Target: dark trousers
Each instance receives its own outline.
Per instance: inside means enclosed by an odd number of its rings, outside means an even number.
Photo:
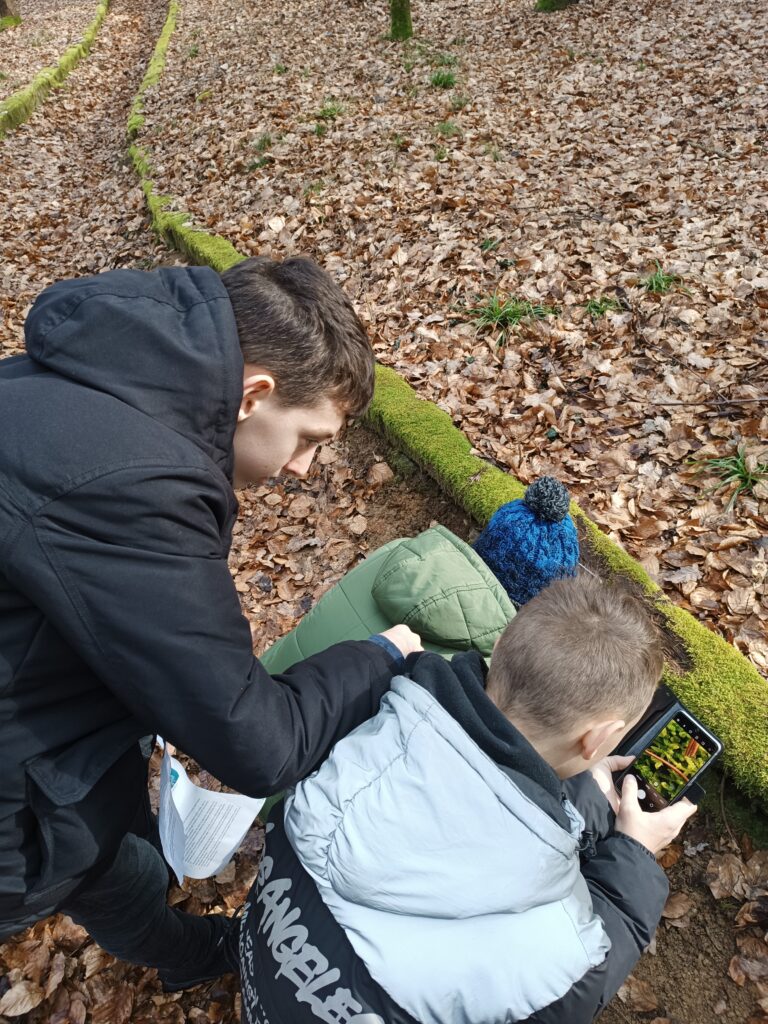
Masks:
[[[116,857],[109,867],[68,898],[60,909],[88,931],[90,935],[103,949],[124,961],[159,968],[182,968],[208,960],[220,935],[211,919],[186,913],[168,906],[166,901],[169,878],[167,865],[152,843],[134,834],[124,836]]]

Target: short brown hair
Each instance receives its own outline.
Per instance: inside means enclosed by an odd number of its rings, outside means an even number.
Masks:
[[[374,355],[365,329],[347,296],[330,275],[308,258],[289,258],[279,263],[264,256],[245,260],[224,272],[222,278],[232,304],[244,360],[267,369],[276,379],[276,395],[283,406],[313,406],[326,397],[335,402],[349,416],[360,416],[370,404],[374,385]]]
[[[654,620],[649,602],[621,580],[609,581],[585,574],[553,582],[522,607],[497,642],[492,656],[487,692],[507,717],[520,719],[531,727],[564,734],[595,714],[616,713],[630,722],[645,710],[659,681],[665,658],[665,641]]]

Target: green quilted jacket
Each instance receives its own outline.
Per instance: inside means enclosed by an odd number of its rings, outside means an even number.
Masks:
[[[449,657],[458,651],[474,649],[488,658],[496,639],[516,613],[513,604],[493,574],[473,549],[443,526],[435,526],[414,538],[396,539],[378,549],[327,592],[292,632],[277,642],[259,659],[271,674],[279,673],[305,658],[343,640],[361,640],[403,622],[421,636],[425,648]]]

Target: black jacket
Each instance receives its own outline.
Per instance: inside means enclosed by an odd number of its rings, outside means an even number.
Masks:
[[[410,656],[405,673],[427,690],[484,754],[507,775],[528,799],[567,831],[571,828],[564,795],[579,809],[585,821],[581,870],[595,911],[611,944],[605,959],[575,980],[566,994],[525,1018],[543,1024],[587,1024],[601,1011],[630,972],[658,924],[668,889],[666,879],[651,853],[629,837],[615,833],[609,804],[587,772],[563,783],[517,730],[483,693],[484,663],[475,652],[455,656],[450,664],[434,654]],[[349,938],[349,933],[380,967],[394,925],[382,926],[383,934],[361,931],[361,922],[379,920],[374,914],[356,915],[350,906],[341,911],[343,926],[324,900],[322,887],[297,856],[284,823],[283,806],[274,809],[259,877],[249,895],[241,929],[241,970],[243,994],[243,1020],[250,1024],[310,1024],[333,1010],[344,1020],[365,1020],[367,1024],[412,1024],[413,1018],[371,974]],[[351,758],[374,793],[378,760],[374,751],[384,726],[376,719]],[[345,835],[333,841],[332,871],[341,871],[355,855],[347,846],[349,834],[331,813],[328,829]],[[519,972],[529,951],[514,945],[498,948],[498,960],[483,966],[508,974],[510,954]],[[456,1019],[467,1020],[467,1004],[474,1004],[478,1020],[492,1019],[481,998],[463,1001],[463,992],[455,991]],[[317,776],[319,787],[333,788],[345,761],[337,754],[353,740],[346,740],[337,748],[334,772]],[[382,893],[404,891],[401,862],[389,878],[382,878]],[[358,878],[353,867],[346,893],[351,901],[356,883],[364,892],[368,878],[362,869]],[[421,963],[414,966],[423,990],[440,990]],[[324,848],[328,838],[308,828],[315,847]],[[404,792],[417,770],[409,753]],[[448,832],[462,828],[462,819],[445,822]],[[390,837],[393,850],[402,845],[395,827]],[[405,794],[389,791],[387,799],[396,805]],[[372,905],[389,905],[384,897],[370,896]],[[441,837],[429,835],[428,843],[441,844]],[[345,807],[356,802],[345,790]],[[403,819],[408,820],[409,807],[403,806]],[[457,984],[452,975],[441,984]],[[425,957],[429,966],[441,958]],[[375,821],[369,829],[374,843]],[[538,962],[529,969],[542,970]]]
[[[146,773],[136,740],[158,731],[224,782],[248,795],[270,795],[309,773],[338,738],[374,712],[391,676],[392,661],[381,647],[367,642],[342,644],[273,680],[253,657],[250,634],[226,563],[237,505],[231,484],[232,441],[242,389],[243,366],[232,309],[219,275],[207,268],[172,268],[154,272],[120,271],[55,284],[38,297],[26,323],[27,355],[0,361],[0,905],[0,937],[54,910],[85,872],[114,852],[143,798]]]

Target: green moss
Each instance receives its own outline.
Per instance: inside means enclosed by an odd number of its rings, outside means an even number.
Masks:
[[[0,18],[0,32],[13,28],[21,24],[22,20],[20,16],[12,16],[10,15]]]
[[[453,424],[449,415],[434,405],[419,398],[410,386],[391,369],[379,366],[376,372],[376,392],[366,420],[415,462],[430,473],[445,490],[480,523],[487,521],[499,505],[523,496],[524,486],[515,478],[492,467],[471,452],[470,442]]]
[[[167,51],[170,39],[175,29],[179,8],[178,0],[171,0],[163,28],[157,41],[138,92],[133,102],[127,125],[128,140],[135,140],[144,122],[144,102],[147,91],[158,83],[164,69]]]
[[[13,94],[0,104],[0,139],[9,131],[26,121],[53,88],[60,86],[72,70],[89,52],[108,10],[110,0],[102,0],[96,10],[96,14],[81,41],[66,50],[55,66],[44,69],[38,73],[31,83]]]
[[[768,807],[768,686],[755,669],[736,649],[664,597],[639,564],[604,535],[574,502],[570,509],[593,551],[610,571],[635,579],[649,594],[657,594],[665,617],[688,651],[693,665],[691,671],[681,674],[667,673],[665,680],[676,694],[724,740],[723,765],[745,795],[758,798]],[[471,453],[470,442],[453,424],[449,416],[431,403],[424,401],[391,369],[379,367],[377,371],[376,394],[367,416],[368,423],[432,475],[470,515],[483,525],[501,504],[522,496],[525,487],[515,478],[492,467]]]

